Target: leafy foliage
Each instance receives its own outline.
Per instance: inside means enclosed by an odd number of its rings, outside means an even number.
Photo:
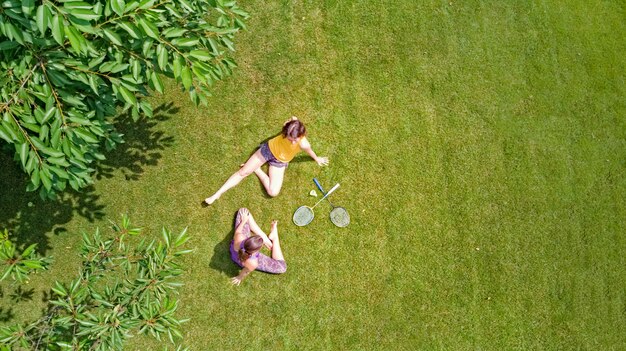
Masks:
[[[43,198],[53,197],[69,185],[77,191],[92,182],[93,161],[105,159],[101,148],[111,149],[123,141],[122,136],[114,130],[113,117],[120,106],[137,120],[141,115],[152,116],[152,107],[144,98],[152,90],[162,93],[164,89],[163,75],[173,78],[189,92],[190,99],[196,104],[205,103],[212,83],[229,75],[236,65],[228,54],[234,51],[233,35],[241,29],[246,29],[243,20],[249,16],[234,1],[210,0],[95,0],[89,1],[7,0],[0,4],[0,97],[0,139],[14,147],[16,160],[30,177],[29,191],[38,190]]]
[[[28,275],[34,272],[47,269],[51,259],[37,256],[35,251],[37,244],[33,244],[21,251],[17,249],[15,244],[9,240],[9,233],[5,228],[4,232],[0,232],[0,270],[2,274],[0,277],[0,282],[10,276],[16,282],[23,283],[28,280]]]
[[[191,251],[182,249],[183,244],[189,239],[185,229],[177,237],[164,228],[162,232],[162,241],[142,241],[136,245],[126,244],[127,237],[141,234],[141,229],[132,226],[128,217],[124,216],[120,224],[113,223],[114,237],[104,239],[98,230],[92,235],[84,234],[81,251],[82,263],[78,276],[66,283],[56,281],[52,289],[52,298],[46,314],[39,320],[23,325],[0,328],[0,343],[16,349],[39,350],[122,350],[125,341],[135,333],[150,335],[160,340],[165,337],[175,344],[175,339],[181,338],[180,326],[185,320],[176,319],[175,314],[178,306],[175,297],[176,289],[183,284],[176,281],[183,271],[178,261],[181,256]]]

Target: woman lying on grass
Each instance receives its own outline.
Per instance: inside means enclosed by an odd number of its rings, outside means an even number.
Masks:
[[[269,273],[278,274],[284,273],[287,268],[280,246],[276,220],[272,221],[269,237],[265,234],[257,224],[247,208],[241,208],[238,211],[235,221],[235,233],[230,245],[230,254],[233,261],[242,268],[238,276],[234,277],[231,281],[233,285],[239,285],[250,272],[257,270]],[[259,253],[264,243],[271,251],[271,258],[261,253]],[[251,236],[251,232],[257,235]]]
[[[259,148],[238,171],[234,173],[216,193],[204,200],[204,204],[210,205],[220,197],[225,192],[238,184],[244,178],[254,172],[260,180],[269,195],[273,197],[278,195],[282,186],[285,170],[290,162],[299,151],[303,150],[309,154],[320,166],[328,165],[329,161],[327,157],[318,157],[312,149],[310,144],[306,137],[306,130],[304,124],[295,117],[293,117],[284,123],[281,134],[261,144]],[[269,165],[267,175],[260,167],[267,162]]]

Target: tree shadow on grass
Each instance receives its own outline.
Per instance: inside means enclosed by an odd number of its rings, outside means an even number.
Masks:
[[[117,118],[116,125],[117,131],[123,134],[124,143],[117,145],[115,150],[111,151],[105,160],[98,163],[95,176],[96,180],[113,178],[117,172],[121,172],[127,180],[139,180],[144,171],[144,167],[157,165],[162,156],[161,152],[173,144],[174,138],[158,130],[154,130],[159,123],[169,120],[173,114],[177,113],[180,109],[170,102],[159,106],[154,110],[152,118],[142,118],[137,121],[133,121],[130,112]]]
[[[6,152],[0,152],[0,164],[2,164],[2,177],[0,177],[0,229],[7,229],[10,234],[9,238],[20,248],[36,243],[38,253],[44,254],[51,249],[47,233],[58,235],[66,230],[62,225],[70,221],[75,213],[91,221],[102,218],[104,206],[98,203],[99,197],[92,186],[85,188],[80,194],[71,190],[59,195],[56,200],[42,201],[37,192],[29,192],[25,190],[29,180],[27,176]]]
[[[222,241],[217,244],[214,248],[214,252],[209,265],[213,269],[222,272],[228,276],[233,277],[237,275],[239,271],[239,267],[231,260],[230,255],[230,243],[232,240],[235,232],[234,223],[237,213],[236,211],[233,217],[233,229],[226,235]]]
[[[45,256],[51,249],[51,235],[60,235],[67,232],[64,225],[68,223],[77,215],[91,222],[105,218],[105,205],[101,203],[100,196],[94,187],[90,186],[77,192],[70,189],[58,195],[56,200],[42,201],[37,192],[25,192],[29,179],[13,159],[14,149],[10,147],[0,150],[0,230],[7,229],[10,233],[9,237],[20,250],[36,242],[38,253]],[[126,180],[139,180],[145,167],[157,165],[162,156],[161,152],[173,144],[174,139],[156,128],[159,123],[170,119],[178,110],[173,103],[159,105],[154,111],[154,118],[142,118],[135,122],[127,115],[117,116],[115,126],[118,132],[124,134],[124,142],[106,155],[107,159],[95,165],[94,179],[119,177],[118,169]],[[9,292],[9,297],[13,304],[28,303],[37,292],[33,288],[29,289],[19,287]],[[0,307],[0,322],[9,322],[15,318],[14,307],[5,308]],[[53,296],[44,292],[44,303]],[[79,233],[72,233],[80,241]],[[5,294],[0,290],[0,296]]]
[[[85,218],[90,222],[103,219],[105,206],[100,201],[100,196],[92,185],[77,192],[70,189],[58,195],[56,200],[43,201],[36,192],[25,192],[29,179],[13,159],[13,150],[10,146],[7,151],[0,150],[0,165],[2,165],[0,180],[0,230],[7,229],[10,233],[10,238],[20,249],[36,242],[38,253],[45,255],[50,249],[50,234],[59,235],[67,230],[62,226],[71,221],[75,215]],[[115,149],[107,153],[107,158],[94,166],[96,170],[94,180],[115,177],[119,168],[126,180],[138,180],[146,167],[156,165],[162,156],[160,152],[172,145],[174,138],[155,128],[159,123],[170,119],[178,110],[173,103],[161,104],[154,110],[154,118],[142,118],[135,122],[127,115],[118,116],[114,125],[118,132],[124,134],[124,142]]]

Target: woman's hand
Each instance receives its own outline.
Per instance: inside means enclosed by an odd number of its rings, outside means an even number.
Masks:
[[[250,212],[249,211],[247,208],[243,208],[239,210],[239,211],[241,218],[241,224],[245,224],[248,220]]]
[[[231,279],[231,284],[235,286],[239,286],[241,282],[244,279],[237,276],[232,278]]]
[[[329,164],[329,160],[328,157],[318,157],[316,160],[317,164],[320,166],[327,166]]]
[[[297,120],[299,119],[295,116],[291,116],[289,119],[284,122],[283,126],[284,126],[288,123],[295,120]]]

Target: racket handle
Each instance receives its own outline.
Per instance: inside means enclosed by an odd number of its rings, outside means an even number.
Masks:
[[[338,182],[337,184],[330,189],[325,195],[325,197],[326,197],[333,193],[340,185]]]
[[[338,183],[330,189],[328,193],[325,194],[323,198],[318,201],[312,208],[311,206],[312,210],[314,208],[321,202],[325,199],[341,185]]]
[[[324,196],[326,194],[318,180],[315,178],[313,178],[313,180],[317,187]]]

